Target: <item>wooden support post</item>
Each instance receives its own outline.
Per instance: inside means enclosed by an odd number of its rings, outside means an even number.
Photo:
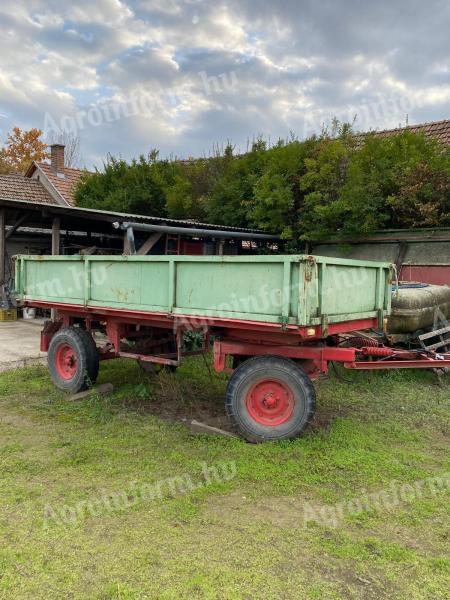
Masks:
[[[0,286],[3,286],[5,284],[6,270],[5,261],[6,263],[6,212],[4,208],[0,208]]]
[[[136,253],[133,228],[129,227],[128,229],[124,231],[124,241],[123,254],[126,255],[132,255],[136,254]]]
[[[52,255],[60,255],[60,217],[54,217],[52,224]],[[56,322],[57,318],[57,313],[56,309],[51,309],[51,320]]]
[[[225,240],[221,239],[220,239],[216,241],[216,254],[221,256],[224,254],[224,250]]]
[[[60,217],[54,217],[52,224],[52,255],[60,255]]]
[[[125,229],[123,236],[124,234],[123,243],[123,254],[125,255],[129,255],[130,253],[130,246],[127,234],[127,232]]]

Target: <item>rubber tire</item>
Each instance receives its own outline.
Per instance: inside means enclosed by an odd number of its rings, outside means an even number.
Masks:
[[[92,335],[84,329],[73,327],[68,327],[60,330],[54,335],[50,343],[47,360],[51,378],[56,387],[63,390],[75,393],[88,389],[96,382],[99,370],[99,353]],[[77,356],[77,371],[72,379],[66,380],[61,378],[58,373],[55,363],[55,357],[57,349],[61,344],[66,344],[72,347]]]
[[[260,443],[266,441],[276,441],[296,438],[301,434],[311,421],[314,414],[316,402],[316,393],[311,380],[301,367],[291,360],[275,356],[251,357],[237,368],[230,379],[227,388],[225,405],[228,416],[234,428],[239,435],[251,443]],[[246,405],[246,393],[250,386],[268,377],[275,377],[286,383],[292,389],[295,401],[293,413],[289,420],[278,426],[266,426],[257,422],[249,415]]]

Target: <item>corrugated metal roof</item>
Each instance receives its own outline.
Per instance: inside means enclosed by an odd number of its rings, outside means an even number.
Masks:
[[[232,227],[189,220],[181,220],[161,217],[141,215],[108,211],[78,207],[63,206],[54,204],[50,206],[48,204],[36,202],[32,199],[20,199],[4,198],[0,197],[0,205],[18,208],[25,208],[38,211],[44,207],[49,214],[62,215],[76,219],[85,219],[91,216],[97,220],[102,220],[110,223],[132,221],[143,223],[165,224],[182,227],[187,227],[191,228],[196,227],[204,229],[245,232],[250,234],[255,233],[265,233],[259,230],[244,228]]]

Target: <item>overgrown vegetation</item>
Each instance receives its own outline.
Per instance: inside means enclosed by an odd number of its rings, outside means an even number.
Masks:
[[[350,125],[335,123],[332,131],[325,131],[319,136],[301,142],[293,136],[269,148],[263,139],[256,139],[249,152],[235,157],[231,144],[211,158],[185,161],[159,160],[157,150],[128,164],[125,160],[109,156],[102,171],[86,177],[77,190],[77,204],[81,206],[180,218],[193,218],[224,225],[259,228],[281,234],[296,246],[303,239],[319,240],[331,236],[346,237],[369,233],[379,228],[392,227],[396,228],[450,225],[450,153],[435,140],[407,131],[393,137],[380,137],[372,134],[362,137],[354,134]]]
[[[216,413],[223,410],[224,375],[209,374],[201,358],[187,360],[175,375],[148,378],[132,361],[108,361],[102,365],[99,383],[112,382],[116,388],[114,394],[71,403],[51,385],[46,368],[38,367],[0,374],[0,598],[90,598],[100,600],[182,599],[301,599],[445,600],[449,586],[448,529],[449,505],[448,487],[415,496],[415,483],[435,477],[448,478],[449,470],[449,378],[440,387],[432,372],[346,373],[347,383],[332,377],[318,383],[318,410],[314,428],[298,441],[253,446],[237,439],[193,435],[182,425],[154,416],[172,414],[198,417],[207,405]],[[133,489],[186,474],[199,482],[203,463],[213,465],[235,461],[236,477],[174,495],[166,490],[161,497],[132,504]],[[399,503],[344,516],[336,523],[305,518],[305,510],[317,506],[330,507],[375,492],[390,491],[393,484],[413,486]],[[85,512],[72,524],[46,518],[48,505],[59,515],[62,508],[116,492],[126,492],[132,506],[122,510]]]

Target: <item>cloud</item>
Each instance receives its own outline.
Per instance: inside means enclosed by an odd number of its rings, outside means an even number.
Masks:
[[[76,122],[84,156],[89,167],[110,152],[129,158],[157,146],[163,155],[185,156],[207,154],[214,144],[233,140],[241,150],[246,150],[247,140],[260,133],[274,140],[288,135],[291,130],[302,136],[318,130],[335,115],[342,119],[352,119],[356,113],[360,129],[395,126],[408,115],[410,123],[449,117],[450,102],[450,48],[448,42],[449,3],[444,0],[404,0],[363,3],[358,0],[285,0],[279,4],[266,0],[219,0],[214,3],[203,0],[93,0],[3,0],[0,9],[0,134],[3,139],[13,126],[44,128],[49,116],[54,124]]]

